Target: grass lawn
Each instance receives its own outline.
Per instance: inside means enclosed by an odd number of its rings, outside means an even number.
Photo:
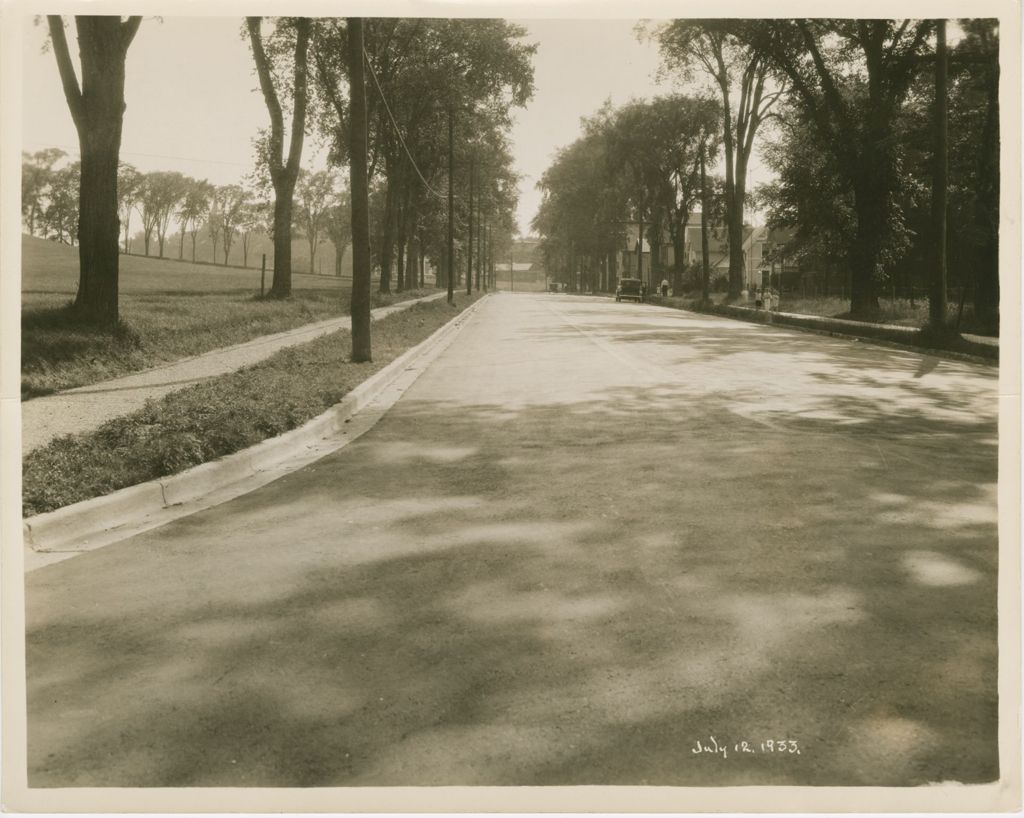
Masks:
[[[373,363],[353,364],[348,361],[351,347],[349,331],[345,330],[281,351],[258,364],[170,394],[132,414],[113,419],[91,433],[65,436],[29,453],[23,461],[23,513],[27,517],[153,479],[166,476],[234,452],[300,426],[342,399],[350,390],[440,327],[480,297],[458,294],[455,308],[442,301],[418,304],[372,324]]]
[[[350,280],[298,274],[293,276],[293,297],[282,302],[259,299],[260,270],[243,270],[127,256],[121,256],[120,289],[122,325],[115,330],[100,330],[74,322],[67,308],[77,289],[78,250],[37,238],[23,237],[22,314],[22,400],[97,382],[170,361],[348,313]],[[427,293],[408,290],[400,295],[381,296],[374,292],[374,307]]]

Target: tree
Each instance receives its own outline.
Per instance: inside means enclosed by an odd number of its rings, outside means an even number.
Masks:
[[[182,174],[175,172],[158,171],[144,175],[138,194],[138,204],[143,223],[145,256],[149,256],[151,239],[155,233],[157,238],[160,257],[162,257],[166,235],[171,218],[180,202],[184,199],[188,191],[188,182]]]
[[[851,270],[851,316],[872,319],[878,312],[878,282],[885,268],[885,255],[894,230],[902,229],[900,213],[894,206],[894,192],[898,178],[894,126],[921,63],[919,57],[925,49],[934,23],[926,20],[872,20],[816,19],[812,20],[766,20],[754,27],[740,21],[730,24],[736,36],[757,49],[770,66],[787,80],[791,100],[802,108],[836,162],[836,168],[852,189],[856,227],[851,245],[847,249]]]
[[[217,243],[223,228],[223,219],[222,210],[224,194],[223,188],[214,187],[211,193],[210,206],[207,213],[206,228],[211,240],[211,251],[213,264],[217,264]]]
[[[141,16],[132,16],[123,21],[120,16],[79,16],[75,18],[81,66],[81,85],[70,56],[61,15],[49,15],[47,21],[65,96],[78,134],[81,159],[80,203],[78,228],[80,273],[79,285],[74,307],[83,319],[109,324],[118,320],[119,233],[117,179],[122,126],[125,105],[124,94],[125,62],[127,51],[141,24]]]
[[[325,230],[335,249],[335,275],[340,277],[342,273],[342,262],[346,249],[351,243],[352,231],[350,198],[348,190],[343,190],[336,193],[333,204],[329,207],[325,215]]]
[[[287,298],[291,292],[291,235],[293,194],[299,171],[305,125],[307,101],[307,60],[312,21],[307,18],[282,18],[277,21],[270,53],[265,49],[261,29],[262,17],[246,17],[248,33],[262,93],[271,119],[271,128],[263,152],[275,194],[273,239],[274,243],[274,270],[273,283],[268,295],[274,298]],[[288,155],[284,159],[284,120],[279,94],[275,86],[273,74],[285,60],[286,44],[293,41],[291,68],[291,93],[293,104]]]
[[[191,239],[192,245],[192,261],[196,262],[196,246],[197,236],[210,210],[215,188],[206,180],[194,180],[189,180],[188,189],[181,203],[178,215],[182,228],[182,241],[187,230]],[[179,258],[183,255],[180,251]]]
[[[131,216],[132,212],[138,204],[145,176],[130,164],[122,162],[119,167],[118,178],[118,207],[124,244],[122,249],[126,255],[130,248],[130,238]]]
[[[265,203],[253,201],[250,193],[247,192],[245,202],[240,211],[236,220],[238,234],[241,240],[243,255],[243,267],[248,267],[247,262],[250,246],[251,237],[256,233],[264,231],[268,213]]]
[[[601,260],[608,288],[608,257],[614,255],[625,239],[624,225],[629,214],[628,205],[631,201],[641,208],[635,186],[632,198],[624,191],[633,179],[632,171],[639,166],[633,163],[626,171],[621,164],[623,145],[615,139],[615,112],[608,105],[594,117],[584,121],[584,134],[572,144],[560,150],[551,166],[546,170],[538,184],[545,195],[531,227],[542,235],[541,250],[547,270],[558,280],[564,281],[572,291],[577,288],[579,266],[592,267]]]
[[[536,47],[521,42],[526,31],[503,20],[446,20],[383,18],[365,21],[369,186],[380,191],[380,215],[373,220],[373,254],[381,267],[380,291],[391,291],[395,264],[403,270],[409,241],[430,202],[444,198],[440,191],[448,181],[446,132],[449,111],[459,124],[453,129],[461,143],[452,150],[468,163],[467,141],[481,141],[474,126],[486,117],[502,125],[508,122],[510,107],[524,104],[532,92],[532,55]],[[312,51],[316,74],[318,115],[314,118],[331,144],[331,163],[344,164],[348,154],[348,104],[342,91],[349,69],[337,57],[345,51],[347,30],[336,20],[317,21]],[[469,181],[460,163],[460,183]]]
[[[656,32],[664,65],[689,77],[698,66],[712,78],[721,98],[722,140],[725,156],[725,177],[726,217],[730,250],[729,263],[729,299],[739,298],[743,285],[744,260],[742,253],[747,171],[756,133],[783,90],[769,87],[769,64],[760,49],[756,32],[759,22],[745,22],[744,39],[729,30],[729,22],[716,20],[677,20],[660,27]]]
[[[171,219],[188,192],[190,180],[181,173],[173,172],[166,172],[157,175],[160,193],[156,227],[160,259],[164,254],[164,246]],[[155,175],[150,173],[150,177]]]
[[[162,200],[162,192],[160,182],[153,173],[144,175],[139,191],[138,206],[143,228],[144,252],[148,258],[152,236],[156,229],[161,210]]]
[[[49,148],[30,154],[23,152],[22,156],[21,211],[29,230],[29,234],[34,236],[37,222],[41,217],[46,204],[46,195],[54,174],[54,165],[66,157],[66,152],[56,148]]]
[[[640,235],[649,240],[656,272],[660,272],[659,251],[666,228],[674,247],[675,288],[680,290],[685,253],[685,231],[700,190],[698,161],[702,151],[709,160],[716,149],[719,111],[716,102],[677,95],[649,100],[635,100],[615,110],[609,103],[583,123],[584,135],[559,153],[538,184],[545,195],[533,226],[542,236],[541,251],[548,269],[574,289],[580,279],[592,289],[613,289],[616,272],[616,255],[625,239],[624,225],[631,216],[638,222]]]
[[[1000,175],[999,94],[999,42],[998,21],[991,19],[973,19],[959,21],[965,35],[951,55],[951,78],[955,88],[950,95],[950,141],[951,211],[956,217],[951,220],[955,236],[963,245],[961,265],[971,271],[975,317],[981,331],[997,333],[999,326],[999,272],[998,267]]]
[[[701,205],[702,233],[705,237],[711,217],[711,202],[723,199],[709,195],[706,167],[716,163],[720,140],[717,123],[720,119],[717,105],[710,101],[683,97],[674,102],[675,116],[682,116],[682,122],[673,128],[680,138],[674,149],[669,152],[671,171],[671,183],[668,190],[669,231],[673,246],[673,292],[680,292],[683,288],[683,276],[686,265],[686,232],[694,206],[699,201]]]
[[[824,273],[825,294],[831,294],[831,274],[838,273],[842,276],[843,290],[850,267],[849,253],[856,240],[856,219],[852,192],[849,182],[839,170],[834,156],[823,143],[818,132],[799,107],[788,106],[780,112],[780,127],[764,149],[764,160],[775,175],[775,180],[759,187],[755,195],[758,204],[765,212],[768,225],[773,228],[790,228],[794,232],[786,247],[786,258]],[[891,252],[897,248],[890,243]]]
[[[52,173],[47,198],[47,202],[43,216],[44,234],[55,239],[59,242],[73,246],[79,238],[81,173],[80,163],[74,162]]]
[[[661,274],[660,250],[664,228],[668,230],[674,249],[674,278],[677,289],[682,285],[682,261],[685,255],[685,230],[699,192],[699,158],[702,151],[707,161],[717,153],[720,106],[709,100],[676,95],[647,101],[634,101],[615,112],[608,125],[612,149],[612,167],[621,177],[621,182],[615,186],[631,203],[642,232],[644,221],[648,221],[647,237],[651,248],[652,274]]]
[[[327,212],[332,202],[336,182],[333,174],[328,171],[311,172],[300,170],[295,192],[296,216],[296,223],[300,233],[306,237],[309,247],[309,273],[315,273],[315,258],[320,239],[325,229]]]
[[[238,185],[228,185],[220,188],[220,225],[223,237],[222,244],[225,267],[229,262],[229,253],[240,223],[244,218],[247,205],[249,201],[247,191]]]

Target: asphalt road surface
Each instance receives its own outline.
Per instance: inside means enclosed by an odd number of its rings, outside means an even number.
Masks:
[[[538,294],[497,296],[486,302],[456,340],[372,431],[339,452],[237,500],[26,576],[30,786],[213,786],[672,784],[908,785],[947,780],[984,782],[998,777],[996,593],[997,378],[995,369],[786,330],[601,299]]]

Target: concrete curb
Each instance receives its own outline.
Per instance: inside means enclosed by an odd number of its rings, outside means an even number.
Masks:
[[[486,299],[485,296],[350,391],[341,401],[300,427],[214,461],[202,464],[175,475],[124,488],[110,494],[77,503],[23,520],[23,540],[27,550],[39,554],[90,551],[201,509],[185,507],[211,499],[203,508],[231,499],[270,481],[266,479],[251,487],[246,485],[252,478],[273,474],[272,479],[330,453],[353,439],[346,428],[349,421],[412,367],[415,362],[439,355]],[[181,514],[160,514],[171,509],[181,509]],[[421,373],[421,369],[413,374],[410,384]]]
[[[22,456],[44,446],[63,435],[86,433],[99,427],[105,420],[142,408],[148,399],[156,399],[186,387],[257,363],[281,350],[348,328],[351,322],[350,315],[341,315],[258,337],[242,342],[162,364],[105,381],[81,386],[22,402]],[[406,300],[371,310],[371,321],[377,321],[422,302],[435,301],[446,296],[443,291],[418,298]]]
[[[866,324],[862,326],[855,322],[841,319],[772,312],[770,319],[767,313],[747,308],[725,305],[704,309],[693,307],[679,307],[654,301],[652,305],[666,309],[679,310],[701,315],[708,315],[764,325],[788,328],[848,340],[860,341],[895,349],[965,362],[998,366],[999,352],[998,346],[965,341],[977,354],[957,350],[937,349],[914,343],[913,338],[920,331],[915,328],[907,327]]]

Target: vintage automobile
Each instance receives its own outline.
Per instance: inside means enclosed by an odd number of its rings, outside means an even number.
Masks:
[[[643,284],[640,279],[630,278],[621,278],[615,292],[616,301],[619,302],[625,299],[634,300],[640,303],[644,301]]]

